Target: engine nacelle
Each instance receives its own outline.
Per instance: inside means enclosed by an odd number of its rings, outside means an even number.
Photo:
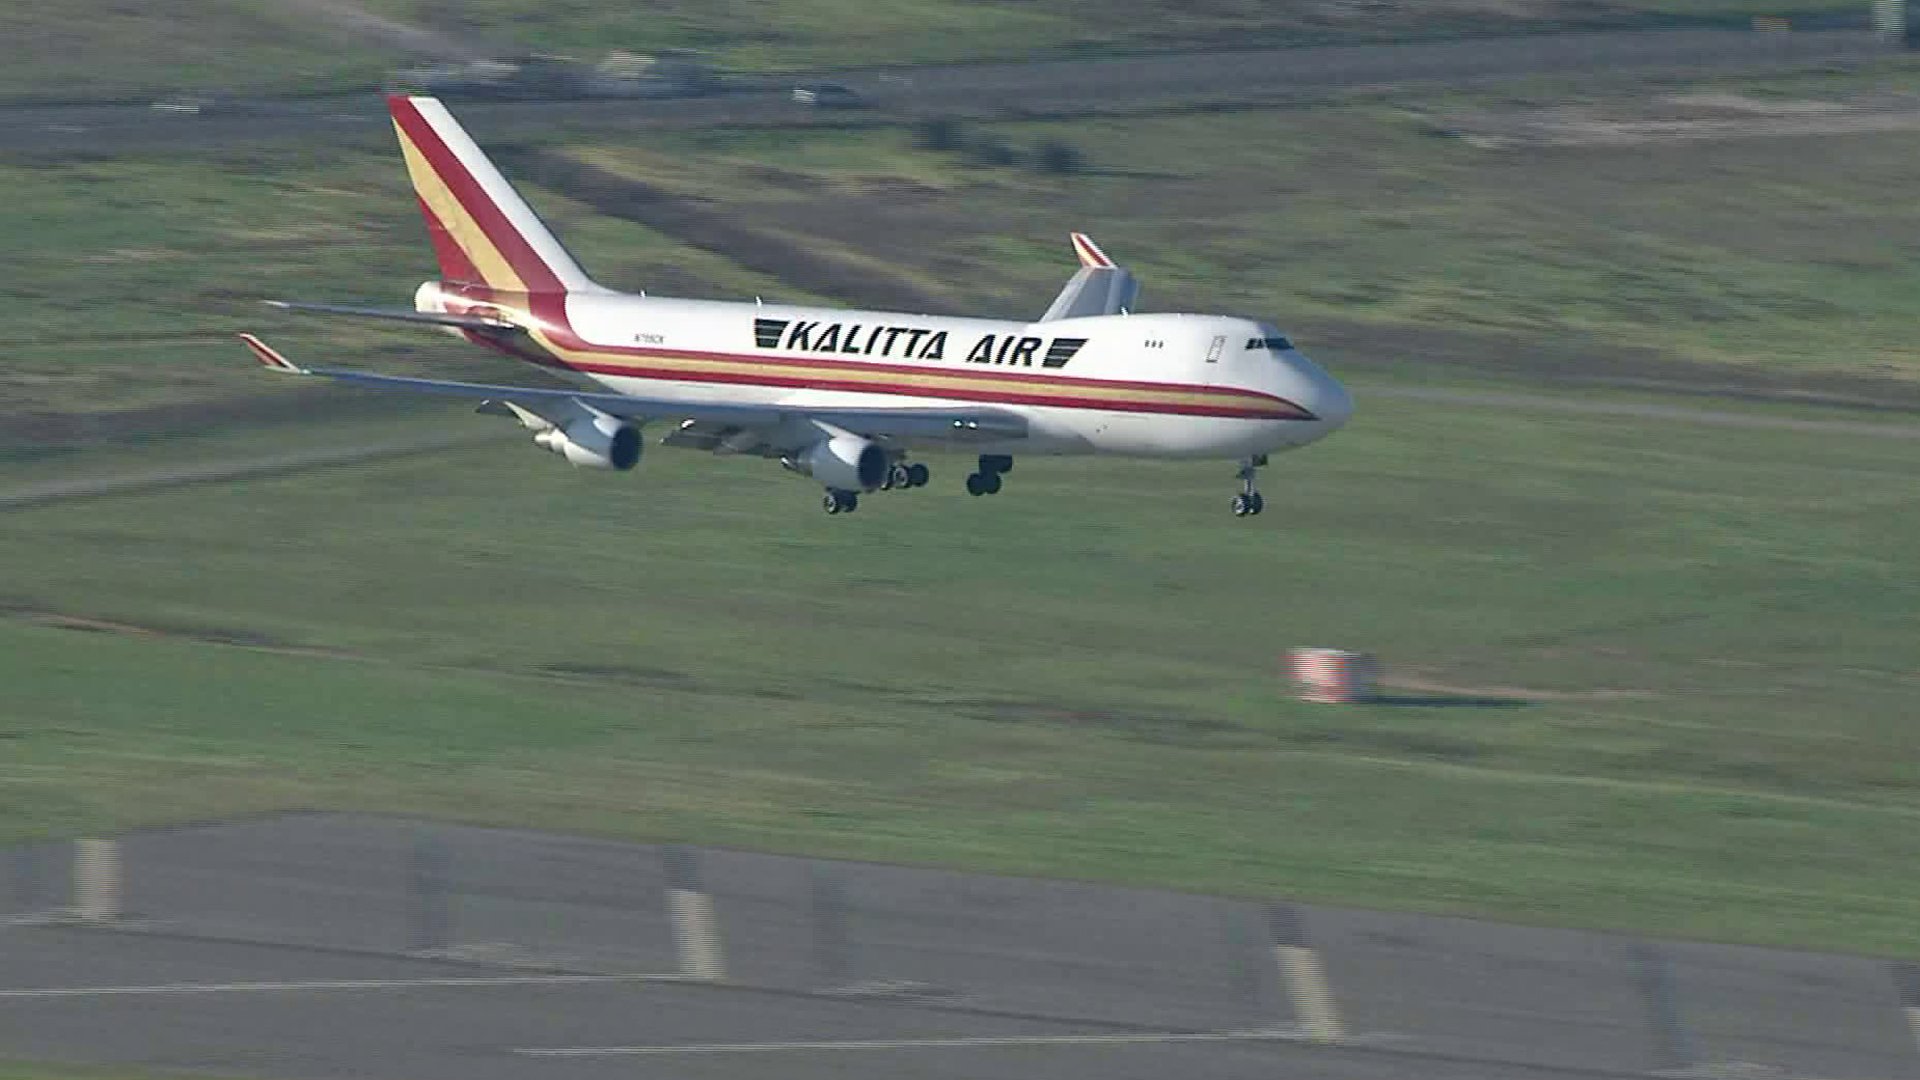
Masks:
[[[564,427],[549,427],[533,435],[535,443],[564,457],[575,466],[612,469],[622,471],[630,470],[638,463],[642,452],[642,439],[638,429],[621,419],[607,414],[598,413],[572,421]]]
[[[849,491],[874,491],[884,482],[890,464],[886,452],[879,446],[871,441],[849,433],[840,433],[815,443],[803,453],[782,461],[791,469],[813,478],[829,489]]]

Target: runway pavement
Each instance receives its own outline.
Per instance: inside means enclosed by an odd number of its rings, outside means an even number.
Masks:
[[[1760,70],[1873,57],[1888,50],[1869,33],[1855,29],[1770,34],[1727,29],[1566,34],[1389,44],[1160,54],[1115,58],[857,70],[754,80],[754,88],[705,98],[528,102],[462,101],[460,115],[495,140],[563,125],[612,130],[867,123],[924,115],[1066,115],[1116,112],[1197,103],[1284,100],[1356,87],[1467,83],[1534,75],[1567,75],[1670,70],[1689,73]],[[238,101],[198,116],[157,113],[143,104],[0,107],[0,151],[56,153],[164,150],[225,144],[387,137],[381,104],[372,93],[336,99]],[[789,84],[820,79],[846,83],[868,97],[870,109],[811,109],[786,98]]]
[[[8,989],[0,992],[0,1053],[28,1059],[295,1078],[384,1077],[396,1080],[588,1080],[637,1076],[802,1080],[813,1077],[934,1078],[1020,1075],[1121,1080],[1185,1075],[1268,1080],[1276,1076],[1354,1080],[1529,1080],[1568,1073],[1389,1052],[1317,1048],[1263,1032],[1197,1033],[987,1017],[933,1007],[617,978],[586,980],[537,975],[489,975],[446,963],[337,956],[262,946],[200,943],[74,930],[15,928],[0,932]],[[92,993],[48,992],[97,987]]]
[[[723,851],[702,852],[696,876],[716,911],[724,985],[685,982],[666,900],[669,875],[658,847],[348,815],[299,815],[136,834],[123,839],[126,918],[110,929],[14,923],[0,932],[0,1055],[160,1067],[219,1069],[286,1077],[695,1076],[981,1076],[1462,1077],[1626,1076],[1687,1069],[1842,1080],[1920,1075],[1889,963],[1869,958],[1637,940],[1602,934],[1320,907],[1285,907],[1324,968],[1344,1037],[1337,1047],[1305,1043],[1296,987],[1282,978],[1263,904],[1190,894]],[[15,880],[16,907],[46,907],[67,889],[56,848],[41,847],[36,888]],[[421,852],[438,850],[445,894],[423,884]],[[6,860],[17,880],[34,859]]]

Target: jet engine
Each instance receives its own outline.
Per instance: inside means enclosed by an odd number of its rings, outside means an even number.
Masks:
[[[617,417],[598,412],[576,419],[562,427],[548,427],[535,433],[533,442],[560,455],[576,466],[630,470],[638,463],[642,452],[642,439],[638,428]]]
[[[813,478],[829,489],[858,492],[877,490],[885,479],[889,465],[886,451],[871,441],[850,433],[841,432],[815,443],[800,455],[783,459],[783,464],[794,471]]]

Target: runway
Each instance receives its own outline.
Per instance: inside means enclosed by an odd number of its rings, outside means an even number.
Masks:
[[[1674,942],[1417,915],[1286,905],[1297,932],[1322,963],[1340,1028],[1335,1046],[1309,1041],[1294,986],[1283,984],[1264,904],[1184,893],[724,851],[699,854],[699,888],[711,897],[724,971],[718,984],[690,979],[679,962],[662,848],[352,815],[294,815],[251,822],[136,833],[123,839],[126,917],[99,928],[17,918],[0,931],[0,1055],[109,1065],[230,1071],[277,1077],[680,1077],[953,1077],[1026,1073],[1065,1077],[1535,1078],[1641,1076],[1656,1072],[1872,1080],[1920,1074],[1892,964],[1877,959]],[[58,846],[41,846],[8,859],[17,908],[45,907],[68,891]],[[420,855],[429,841],[444,883],[425,889]]]
[[[621,977],[479,976],[456,964],[339,956],[299,949],[186,941],[93,931],[17,927],[0,933],[9,989],[0,998],[0,1053],[27,1059],[294,1078],[389,1076],[429,1080],[540,1080],[650,1075],[712,1078],[947,1077],[1024,1074],[1071,1078],[1161,1078],[1182,1075],[1269,1080],[1275,1076],[1353,1080],[1520,1080],[1571,1075],[1567,1070],[1527,1068],[1393,1051],[1315,1047],[1275,1031],[1205,1032],[1065,1024],[976,1015],[935,1004],[862,1001]]]

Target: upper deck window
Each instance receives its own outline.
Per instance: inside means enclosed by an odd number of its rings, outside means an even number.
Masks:
[[[1249,339],[1246,349],[1267,349],[1275,351],[1292,351],[1294,347],[1290,340],[1284,335]]]

